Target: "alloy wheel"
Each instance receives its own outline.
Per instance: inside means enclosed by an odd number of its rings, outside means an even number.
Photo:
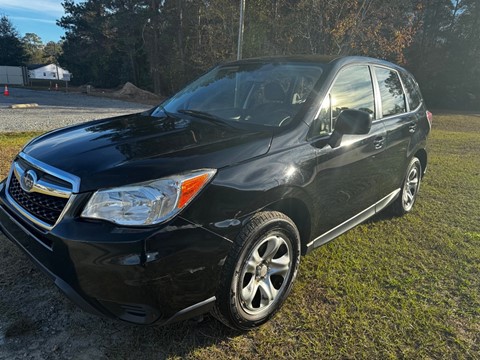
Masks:
[[[413,207],[420,183],[420,170],[416,163],[410,169],[405,182],[403,192],[403,206],[405,211],[409,211]]]
[[[256,315],[269,310],[277,301],[282,294],[285,286],[288,286],[288,278],[292,269],[292,254],[291,243],[285,239],[282,235],[276,234],[271,234],[256,244],[245,261],[242,267],[238,285],[239,287],[239,300],[240,305],[245,312],[251,315]]]

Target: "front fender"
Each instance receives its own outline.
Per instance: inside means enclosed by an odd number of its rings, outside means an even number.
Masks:
[[[189,221],[199,224],[212,231],[231,240],[235,238],[240,230],[243,223],[248,220],[251,215],[263,209],[275,207],[274,205],[289,200],[300,201],[312,214],[313,208],[312,200],[313,183],[316,160],[315,153],[308,143],[301,146],[252,160],[248,162],[219,170],[213,181],[184,212],[180,215]]]

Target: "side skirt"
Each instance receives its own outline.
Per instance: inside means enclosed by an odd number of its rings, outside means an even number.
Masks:
[[[401,189],[397,189],[379,201],[341,224],[321,235],[307,244],[306,254],[308,253],[316,248],[321,246],[334,239],[347,231],[371,217],[386,207],[394,201],[400,193]]]

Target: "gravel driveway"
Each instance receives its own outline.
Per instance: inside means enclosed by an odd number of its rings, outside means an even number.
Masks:
[[[10,88],[10,96],[3,96],[3,91],[0,95],[0,132],[39,131],[44,131],[66,126],[91,120],[143,111],[152,106],[99,97],[89,96],[83,94],[58,92],[52,91],[39,91],[20,88]],[[18,104],[28,104],[35,103],[39,105],[39,108],[23,109],[11,109],[9,105]]]

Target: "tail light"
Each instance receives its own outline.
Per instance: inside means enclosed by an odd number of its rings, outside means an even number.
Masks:
[[[426,111],[427,120],[428,120],[430,127],[431,129],[432,125],[433,115],[430,111]]]

